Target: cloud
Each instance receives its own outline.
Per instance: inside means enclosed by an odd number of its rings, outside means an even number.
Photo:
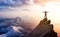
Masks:
[[[18,7],[19,5],[19,7],[23,5],[28,5],[30,1],[31,0],[0,0],[0,8],[4,8],[11,7]]]

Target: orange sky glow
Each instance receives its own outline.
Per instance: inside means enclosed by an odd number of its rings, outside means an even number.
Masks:
[[[23,18],[24,17],[29,15],[29,17],[32,17],[34,21],[32,22],[39,23],[41,19],[43,19],[44,18],[44,14],[43,11],[48,11],[48,19],[50,19],[51,20],[51,22],[54,25],[54,30],[58,33],[59,36],[60,36],[60,0],[34,0],[35,3],[28,6],[23,6],[19,8],[18,7],[16,8],[15,7],[10,9],[16,10],[15,11],[3,11],[3,12],[0,12],[0,17],[17,17],[17,16],[22,16],[23,19],[27,19],[27,18]],[[33,0],[31,0],[31,2],[30,3],[34,3],[32,2]],[[4,12],[6,12],[4,13]],[[10,8],[10,7],[9,8]],[[30,20],[29,20],[30,21]],[[36,21],[36,22],[35,21]],[[34,24],[34,23],[33,23]]]
[[[54,25],[54,29],[58,34],[60,37],[60,29],[59,31],[60,27],[60,0],[35,0],[36,3],[43,6],[45,8],[43,9],[49,12],[48,14],[48,18],[51,19],[51,20]]]

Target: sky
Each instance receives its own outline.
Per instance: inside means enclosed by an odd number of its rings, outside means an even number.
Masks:
[[[50,19],[52,24],[54,24],[54,30],[59,33],[58,35],[60,36],[60,29],[59,31],[60,27],[60,0],[0,0],[0,18],[3,18],[8,17],[6,18],[10,17],[9,18],[13,17],[17,17],[18,16],[23,18],[24,19],[28,19],[25,17],[30,17],[34,19],[34,21],[38,21],[38,22],[42,19],[44,18],[44,13],[42,12],[47,11],[48,11],[48,19]],[[29,19],[29,21],[30,21],[30,20]]]

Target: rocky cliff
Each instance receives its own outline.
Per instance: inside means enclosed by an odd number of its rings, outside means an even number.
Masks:
[[[48,18],[44,18],[44,19],[40,21],[39,25],[30,33],[25,37],[57,37],[57,33],[52,29],[54,28],[53,24],[49,24],[52,22],[49,20],[46,19]]]

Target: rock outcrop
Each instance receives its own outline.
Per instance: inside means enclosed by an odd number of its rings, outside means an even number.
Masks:
[[[46,19],[48,18],[44,18],[44,19],[40,21],[39,25],[29,34],[25,37],[57,37],[57,33],[53,30],[54,26],[53,28],[53,24],[49,24],[52,22],[49,20]]]

